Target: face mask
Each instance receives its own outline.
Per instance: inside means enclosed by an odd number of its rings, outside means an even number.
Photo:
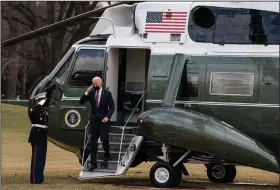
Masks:
[[[99,90],[100,88],[101,87],[97,86],[93,88],[96,90]]]

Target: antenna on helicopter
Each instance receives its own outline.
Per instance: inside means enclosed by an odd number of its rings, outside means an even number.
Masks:
[[[114,38],[116,37],[115,33],[115,29],[113,20],[109,18],[105,17],[89,17],[91,18],[98,19],[102,19],[110,21],[112,25]]]

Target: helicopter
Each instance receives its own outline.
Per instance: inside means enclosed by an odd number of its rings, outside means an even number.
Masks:
[[[49,130],[48,139],[56,145],[77,155],[81,165],[80,180],[86,180],[123,175],[131,168],[148,161],[156,162],[150,170],[150,180],[155,187],[175,187],[179,185],[183,175],[190,175],[183,163],[205,164],[209,180],[215,183],[232,183],[236,176],[236,165],[248,166],[280,174],[279,83],[279,61],[280,27],[279,2],[134,2],[114,5],[94,15],[93,19],[99,20],[89,36],[78,41],[67,52],[49,75],[36,86],[30,97],[30,102],[34,101],[34,97],[43,94],[48,97],[46,107],[49,117]],[[87,130],[90,105],[79,105],[80,97],[86,90],[95,76],[101,77],[105,87],[109,88],[116,103],[116,110],[111,119],[110,140],[111,159],[107,168],[103,166],[102,160],[103,150],[99,141],[98,150],[98,170],[87,171],[90,161]],[[49,28],[45,28],[2,42],[2,46],[8,46],[25,40]],[[66,21],[57,24],[64,25]]]

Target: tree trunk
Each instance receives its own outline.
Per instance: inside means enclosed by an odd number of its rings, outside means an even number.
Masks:
[[[15,47],[9,47],[8,52],[8,57],[13,58],[13,60],[7,67],[7,75],[5,87],[5,94],[4,98],[7,99],[15,99],[16,97],[17,78],[18,70],[18,65],[19,57],[16,52],[15,49],[16,51],[17,46],[13,46]],[[10,37],[15,36],[17,32],[16,32],[18,28],[18,24],[13,21],[12,19],[13,15],[13,11],[11,7],[9,5],[8,12],[8,19],[9,31]]]
[[[21,83],[21,99],[26,99],[26,85],[27,71],[27,67],[26,63],[27,64],[25,60],[22,64],[22,68]]]
[[[17,62],[19,61],[15,51],[12,50],[12,47],[9,51],[9,53],[10,57],[14,57],[15,58],[14,61],[7,66],[7,75],[5,87],[5,99],[15,99],[16,97],[17,78],[18,71],[17,66]]]

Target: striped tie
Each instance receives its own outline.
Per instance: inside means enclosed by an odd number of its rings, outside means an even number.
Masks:
[[[97,90],[96,93],[95,97],[96,103],[96,107],[100,106],[99,105],[99,101],[98,103],[99,97],[99,92],[98,94],[99,90]]]

